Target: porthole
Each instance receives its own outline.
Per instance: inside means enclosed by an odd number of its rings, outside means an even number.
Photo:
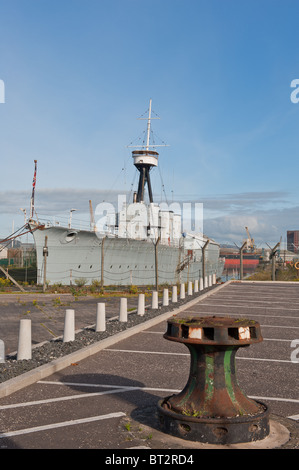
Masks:
[[[74,241],[77,242],[78,238],[78,232],[74,230],[70,230],[68,231],[64,231],[60,239],[60,243],[62,244],[66,244]]]
[[[77,232],[68,232],[65,238],[65,240],[67,243],[73,241],[75,238],[77,234]]]

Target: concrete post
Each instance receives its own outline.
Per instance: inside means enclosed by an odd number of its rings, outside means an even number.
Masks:
[[[164,288],[163,291],[163,301],[162,305],[164,306],[168,306],[169,304],[169,295],[168,288]]]
[[[143,316],[145,312],[145,296],[142,292],[138,297],[138,301],[137,314],[141,316]]]
[[[194,283],[194,293],[197,293],[199,290],[199,285],[198,280],[195,280]]]
[[[31,320],[29,319],[21,319],[20,321],[19,334],[18,345],[17,360],[30,360],[32,357],[32,352],[31,329]]]
[[[172,287],[172,302],[175,303],[177,302],[177,287],[176,285]]]
[[[204,278],[204,288],[208,288],[208,278],[206,275]]]
[[[3,340],[0,340],[0,363],[5,363],[5,345]]]
[[[180,299],[185,299],[185,285],[183,282],[180,286]]]
[[[200,280],[199,289],[201,292],[204,288],[203,282],[203,278],[201,276]]]
[[[193,294],[193,288],[192,283],[190,280],[188,283],[188,288],[187,295],[189,296]]]
[[[121,298],[120,301],[119,322],[127,322],[127,298]]]
[[[64,333],[63,338],[63,342],[67,342],[74,341],[75,339],[75,311],[72,309],[67,309],[65,315]]]
[[[152,294],[152,309],[158,309],[158,293],[157,291],[153,291]]]
[[[105,307],[105,303],[98,303],[97,306],[96,325],[95,331],[98,332],[105,331],[106,329],[106,320]]]
[[[209,275],[208,278],[208,286],[211,287],[212,285],[212,275]]]

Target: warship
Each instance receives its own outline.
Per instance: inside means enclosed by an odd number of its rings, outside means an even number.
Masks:
[[[39,220],[34,202],[37,163],[36,159],[33,181],[28,226],[34,238],[37,258],[37,283],[70,285],[82,283],[88,285],[99,282],[102,286],[113,285],[130,285],[143,286],[148,285],[175,284],[195,280],[212,275],[221,276],[224,266],[224,259],[220,257],[220,244],[197,230],[182,231],[182,214],[173,210],[167,210],[154,202],[150,171],[157,167],[159,154],[156,146],[151,140],[152,102],[151,99],[146,114],[147,126],[143,143],[132,150],[132,160],[139,176],[138,186],[133,195],[132,202],[123,201],[117,211],[111,210],[100,223],[95,224],[91,201],[89,203],[91,218],[90,228],[86,230],[72,226],[70,222],[64,226]]]

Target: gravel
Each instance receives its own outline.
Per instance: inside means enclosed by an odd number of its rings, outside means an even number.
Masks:
[[[125,330],[143,322],[151,319],[164,313],[169,312],[188,302],[214,288],[216,286],[212,286],[197,293],[193,294],[192,299],[188,297],[174,304],[156,309],[146,308],[144,316],[137,315],[137,312],[128,312],[128,322],[121,322],[117,319],[111,319],[106,322],[106,331],[102,332],[96,332],[94,328],[88,327],[76,333],[74,341],[68,342],[63,342],[62,339],[55,339],[32,348],[32,358],[29,360],[17,360],[17,355],[11,355],[7,357],[5,363],[0,363],[0,383],[1,383],[18,376],[35,368],[41,366],[54,360],[72,353],[101,340]]]

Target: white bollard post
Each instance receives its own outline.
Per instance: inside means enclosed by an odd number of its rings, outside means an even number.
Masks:
[[[138,297],[138,301],[137,314],[141,316],[143,316],[145,312],[145,295],[141,293]]]
[[[188,286],[187,295],[190,296],[191,296],[193,292],[192,293],[193,288],[192,290],[193,285],[192,287],[192,282],[190,281],[188,282]]]
[[[200,281],[199,289],[201,292],[204,288],[203,282],[203,278],[201,276]]]
[[[180,299],[185,299],[185,285],[183,282],[180,286]]]
[[[98,332],[106,331],[106,320],[105,307],[105,303],[97,303],[96,325],[95,330],[95,331]]]
[[[204,281],[204,288],[208,288],[208,278],[209,277],[205,276]]]
[[[198,280],[195,280],[194,283],[194,293],[197,293],[199,290],[199,285]]]
[[[67,342],[74,341],[75,339],[75,311],[72,309],[67,309],[65,315],[64,333],[63,338],[63,342]]]
[[[158,293],[157,291],[153,291],[152,294],[152,309],[158,309]]]
[[[0,363],[5,363],[5,345],[3,340],[0,340]]]
[[[177,302],[177,287],[176,285],[172,287],[172,302],[175,303]]]
[[[121,298],[120,300],[120,304],[119,321],[122,322],[127,322],[127,298]]]
[[[168,306],[169,304],[169,297],[168,288],[164,288],[163,291],[163,301],[162,305],[164,306]]]
[[[212,276],[212,284],[215,285],[216,283],[216,276],[215,272]]]
[[[19,334],[18,345],[17,360],[30,360],[32,357],[32,352],[31,329],[31,320],[29,319],[21,319],[20,321]]]
[[[210,288],[212,285],[212,275],[209,275],[209,279],[208,284]]]

